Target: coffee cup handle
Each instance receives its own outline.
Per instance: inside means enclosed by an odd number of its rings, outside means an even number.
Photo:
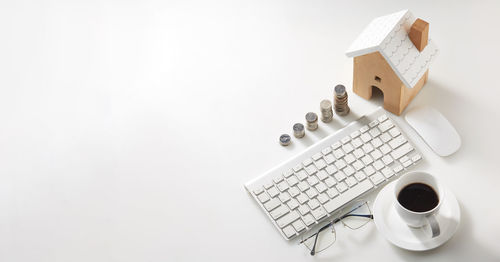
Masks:
[[[426,218],[429,224],[432,231],[432,238],[436,237],[440,235],[440,228],[438,223],[434,214],[432,214],[427,216],[426,217]]]

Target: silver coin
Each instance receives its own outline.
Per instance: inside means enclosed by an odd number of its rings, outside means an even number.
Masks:
[[[307,122],[310,123],[316,122],[318,118],[317,114],[313,112],[308,112],[310,113],[307,113],[305,117]]]
[[[294,136],[298,138],[300,138],[304,137],[305,133],[304,125],[300,123],[297,123],[293,125]]]
[[[279,139],[280,144],[283,146],[287,146],[289,145],[291,141],[291,137],[287,134],[282,134]]]
[[[335,88],[334,88],[336,96],[343,96],[345,93],[345,86],[338,84],[340,85],[335,86]]]

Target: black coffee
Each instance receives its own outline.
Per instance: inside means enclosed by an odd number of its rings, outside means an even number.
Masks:
[[[426,184],[420,183],[413,183],[408,185],[407,185],[399,192],[398,196],[398,200],[401,205],[407,209],[416,212],[425,212],[430,210],[437,206],[439,202],[438,196],[434,189],[430,186]]]

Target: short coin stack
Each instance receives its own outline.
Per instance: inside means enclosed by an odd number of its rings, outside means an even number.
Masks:
[[[313,131],[317,129],[318,127],[318,118],[317,114],[313,112],[310,112],[306,114],[305,119],[306,117],[307,129]]]
[[[304,137],[305,134],[304,125],[300,123],[297,123],[293,125],[294,136],[297,138],[301,138]]]
[[[326,100],[322,100],[320,104],[321,116],[321,120],[325,123],[331,122],[333,118],[332,104],[329,100],[325,99]]]
[[[348,96],[344,86],[342,85],[338,85],[333,89],[335,90],[334,99],[334,104],[336,113],[341,116],[347,115],[349,113],[350,109],[348,105]]]
[[[280,136],[279,140],[281,145],[283,146],[287,146],[289,145],[291,141],[291,137],[287,134],[284,134]]]

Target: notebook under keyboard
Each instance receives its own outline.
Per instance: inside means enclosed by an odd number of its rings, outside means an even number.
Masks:
[[[396,124],[388,116],[385,111],[380,107],[370,114],[362,117],[335,133],[325,138],[289,160],[246,184],[245,187],[285,239],[289,240],[305,232],[334,214],[353,201],[372,191],[398,176],[417,163],[422,159],[421,155]]]

